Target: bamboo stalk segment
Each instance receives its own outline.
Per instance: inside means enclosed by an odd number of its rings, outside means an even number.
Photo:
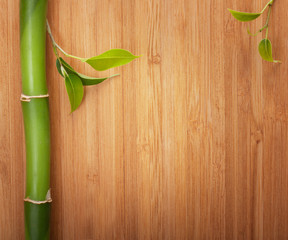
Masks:
[[[22,95],[21,97],[25,132],[26,154],[26,175],[25,214],[25,235],[26,239],[49,239],[50,198],[51,198],[49,193],[49,201],[47,201],[47,194],[50,188],[50,139],[49,114],[48,93],[46,81],[45,61],[46,41],[46,22],[47,0],[20,0],[20,40],[21,62],[22,84]]]

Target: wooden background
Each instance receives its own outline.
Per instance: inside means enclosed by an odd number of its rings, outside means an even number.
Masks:
[[[274,48],[273,56],[283,61],[282,65],[263,62],[256,51],[261,35],[253,38],[246,34],[246,26],[255,31],[264,25],[265,17],[248,24],[236,22],[229,14],[227,7],[249,11],[261,10],[268,0],[241,1],[231,0],[218,1],[214,0],[110,0],[106,1],[94,0],[49,0],[48,18],[56,41],[69,53],[79,56],[93,56],[112,48],[123,48],[144,56],[126,66],[100,73],[74,60],[68,60],[75,68],[84,73],[99,76],[120,73],[120,77],[111,79],[97,86],[85,88],[85,100],[77,112],[69,115],[69,103],[63,80],[57,72],[50,41],[47,36],[47,77],[50,96],[52,151],[51,179],[53,201],[51,227],[51,239],[108,239],[124,239],[128,240],[147,239],[229,239],[288,240],[288,112],[287,45],[288,33],[286,29],[288,1],[275,1],[272,12],[269,34]],[[24,232],[23,223],[24,169],[25,164],[22,114],[19,98],[21,91],[19,52],[19,1],[0,0],[1,5],[0,26],[0,117],[0,239],[23,239]]]

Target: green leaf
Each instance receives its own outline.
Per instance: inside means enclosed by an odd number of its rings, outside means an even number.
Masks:
[[[84,89],[82,83],[80,79],[77,75],[73,74],[67,74],[69,75],[65,75],[65,83],[66,89],[68,94],[71,107],[71,113],[77,109],[81,103],[83,98],[84,93]]]
[[[263,12],[257,13],[255,13],[241,12],[230,9],[228,9],[234,18],[235,18],[240,21],[245,22],[254,20],[259,17],[262,13]]]
[[[67,72],[76,74],[77,75],[78,75],[76,71],[66,62],[65,62],[63,58],[60,57],[60,60],[62,65]]]
[[[56,67],[59,73],[62,77],[64,77],[61,70],[61,66],[59,61],[57,57],[56,63]]]
[[[260,54],[262,58],[263,59],[267,61],[277,63],[281,63],[281,61],[275,60],[273,59],[272,54],[272,45],[269,39],[263,39],[259,44],[259,45],[258,49]]]
[[[76,71],[66,62],[61,58],[60,59],[60,60],[63,66],[67,73],[75,74],[76,75],[81,79],[83,85],[85,86],[96,85],[102,82],[107,79],[117,76],[119,76],[119,74],[116,74],[108,77],[100,78],[93,77],[87,76]],[[61,72],[60,64],[57,58],[56,63],[57,69],[59,73],[63,76]]]
[[[112,78],[116,76],[119,76],[119,74],[115,74],[108,77],[101,78],[97,78],[91,77],[78,73],[78,75],[80,78],[83,84],[83,85],[87,86],[96,85],[110,78]]]
[[[94,68],[94,69],[98,71],[102,71],[119,66],[126,64],[139,57],[141,56],[134,56],[133,54],[126,50],[122,49],[111,49],[98,56],[86,59],[81,60],[87,63]]]

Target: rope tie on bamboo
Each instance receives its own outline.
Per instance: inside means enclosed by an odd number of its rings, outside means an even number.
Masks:
[[[24,200],[25,202],[29,202],[35,204],[43,204],[52,202],[51,194],[50,193],[50,189],[49,189],[46,195],[46,200],[42,201],[33,200],[28,197],[27,196]]]
[[[20,99],[20,101],[26,102],[30,102],[32,98],[33,99],[40,98],[44,98],[49,97],[49,94],[48,93],[43,95],[29,96],[22,93]]]

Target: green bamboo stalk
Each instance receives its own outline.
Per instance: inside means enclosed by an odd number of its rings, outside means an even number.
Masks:
[[[47,194],[50,188],[50,139],[48,98],[46,96],[47,90],[45,64],[46,38],[46,22],[47,0],[20,0],[20,40],[21,62],[22,84],[22,93],[28,96],[38,96],[38,98],[27,99],[31,101],[22,101],[26,148],[26,190],[24,206],[25,212],[25,235],[26,239],[49,239],[50,203],[45,201],[50,198]]]

